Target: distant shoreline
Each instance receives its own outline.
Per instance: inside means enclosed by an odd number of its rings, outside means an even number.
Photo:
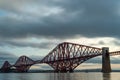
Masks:
[[[5,72],[0,72],[1,73],[68,73],[66,72],[54,72],[54,70],[31,70],[27,72],[17,72],[13,71]],[[101,69],[87,69],[83,70],[75,70],[72,72],[69,73],[80,72],[101,72]],[[120,70],[112,70],[111,73],[114,72],[120,72]]]

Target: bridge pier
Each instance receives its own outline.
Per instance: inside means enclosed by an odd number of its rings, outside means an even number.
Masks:
[[[103,47],[102,50],[102,72],[105,73],[110,73],[111,71],[110,58],[109,52],[109,48],[107,47]]]

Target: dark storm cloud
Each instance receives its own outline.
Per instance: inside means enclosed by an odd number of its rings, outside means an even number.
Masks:
[[[57,1],[53,0],[52,3],[48,3],[48,1],[44,1],[44,5],[46,6],[48,5],[54,7],[59,7],[64,10],[59,14],[51,14],[47,16],[41,18],[40,15],[38,17],[34,16],[32,16],[32,19],[34,17],[33,21],[28,21],[23,19],[32,15],[28,15],[30,14],[26,15],[26,11],[24,9],[20,10],[22,6],[18,5],[20,6],[15,5],[11,7],[13,10],[9,9],[4,9],[7,5],[2,6],[2,10],[7,10],[9,13],[10,11],[17,15],[16,18],[12,18],[8,15],[8,17],[2,17],[0,20],[0,36],[3,38],[18,38],[35,36],[46,37],[65,38],[72,37],[78,35],[89,37],[104,37],[108,36],[111,37],[115,37],[119,38],[120,36],[117,34],[120,34],[120,19],[119,6],[120,2],[117,0],[116,1],[112,0],[77,0],[71,1],[73,0]],[[35,6],[40,7],[37,2],[38,1],[40,4],[39,0],[37,0],[36,3],[34,2],[34,6],[35,4],[37,5]],[[23,6],[25,6],[25,4],[30,5],[32,5],[32,2],[24,3],[23,1],[24,5]],[[21,15],[23,20],[18,20],[17,18],[20,17]],[[34,19],[38,21],[36,23],[34,20]],[[18,14],[17,11],[13,11],[16,10],[18,10]],[[31,14],[33,15],[37,15],[35,14]],[[19,11],[23,12],[21,13]],[[13,2],[12,4],[14,4]],[[15,9],[14,8],[15,6]]]

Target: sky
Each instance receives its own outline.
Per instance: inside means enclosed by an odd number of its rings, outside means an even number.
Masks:
[[[102,47],[109,47],[110,51],[119,51],[120,49],[120,30],[120,0],[68,0],[0,0],[0,57],[4,57],[8,58],[13,59],[13,57],[18,57],[24,55],[32,57],[44,56],[46,55],[58,44],[66,41],[95,47],[101,48]],[[116,60],[120,58],[119,56],[115,56]],[[8,55],[10,56],[5,56]]]

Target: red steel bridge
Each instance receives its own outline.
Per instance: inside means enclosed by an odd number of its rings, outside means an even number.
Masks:
[[[95,57],[103,55],[102,56],[102,62],[103,60],[102,65],[103,65],[102,67],[102,71],[105,72],[109,72],[111,71],[110,60],[109,55],[111,56],[116,55],[120,55],[120,51],[110,52],[109,53],[109,49],[105,47],[101,48],[99,48],[83,45],[72,43],[67,42],[63,42],[63,43],[58,44],[50,53],[41,60],[39,60],[35,61],[26,56],[23,56],[19,57],[19,59],[15,62],[16,63],[12,65],[7,61],[6,60],[1,68],[1,71],[4,72],[9,72],[10,69],[14,67],[18,72],[27,72],[32,65],[37,64],[45,63],[49,65],[57,72],[68,72],[66,71],[72,72],[77,66],[90,59]]]

